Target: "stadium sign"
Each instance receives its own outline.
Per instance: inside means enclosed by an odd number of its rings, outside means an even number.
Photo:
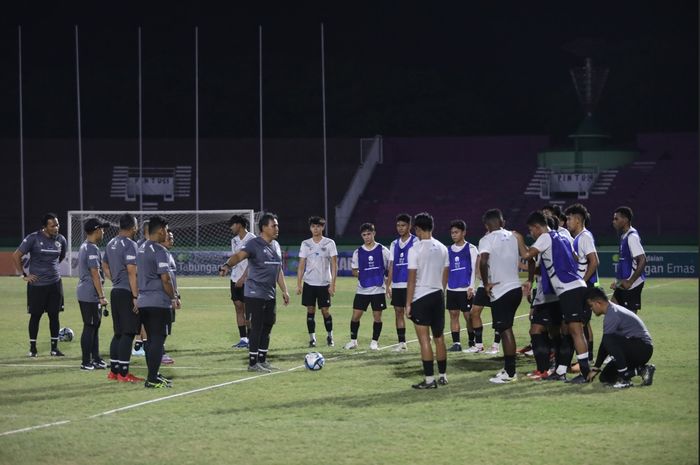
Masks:
[[[698,278],[698,252],[658,251],[646,251],[646,255],[647,261],[645,269],[647,277],[654,278]],[[619,260],[619,254],[616,252],[598,252],[600,262],[599,271],[599,275],[605,277],[611,277],[615,276]]]

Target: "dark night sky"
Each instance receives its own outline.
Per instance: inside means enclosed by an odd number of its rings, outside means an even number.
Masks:
[[[325,2],[320,7],[278,6],[213,8],[209,6],[131,9],[113,4],[71,13],[54,5],[47,9],[35,8],[7,12],[0,27],[0,137],[14,138],[18,133],[17,25],[22,24],[23,41],[25,137],[74,137],[76,133],[74,23],[80,26],[81,92],[84,137],[135,137],[137,133],[137,26],[143,26],[144,137],[190,137],[194,135],[194,25],[200,27],[200,128],[202,137],[256,137],[258,132],[257,93],[257,26],[263,25],[264,111],[266,137],[315,137],[321,135],[321,115],[319,22],[326,22],[328,136],[409,135],[419,136],[532,133],[563,136],[573,131],[582,116],[569,75],[569,67],[583,60],[570,50],[590,48],[596,61],[611,68],[598,113],[604,127],[620,137],[640,132],[698,130],[698,2],[676,2],[588,2],[563,8],[562,2],[533,6],[528,2],[432,2],[430,7],[410,8],[403,2]]]

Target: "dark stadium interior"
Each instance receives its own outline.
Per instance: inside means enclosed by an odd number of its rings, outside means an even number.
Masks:
[[[148,199],[163,209],[194,210],[196,176],[199,180],[199,209],[259,208],[258,25],[263,31],[264,208],[279,212],[283,241],[293,243],[306,234],[306,217],[324,211],[321,77],[319,26],[323,21],[325,36],[329,229],[334,236],[335,206],[341,201],[360,162],[360,139],[383,135],[383,157],[358,202],[340,242],[356,243],[358,224],[375,220],[380,238],[392,237],[394,215],[429,210],[444,228],[452,218],[465,218],[473,239],[481,234],[480,215],[486,208],[501,207],[510,226],[523,230],[527,213],[551,201],[567,204],[577,199],[555,195],[549,199],[525,193],[537,169],[539,152],[562,145],[573,151],[570,137],[584,117],[568,70],[590,57],[609,72],[594,114],[613,146],[636,150],[635,160],[620,165],[606,191],[581,200],[593,214],[592,230],[603,244],[616,242],[609,220],[616,205],[629,204],[637,213],[635,223],[649,244],[696,244],[698,236],[698,68],[697,3],[685,1],[671,4],[595,3],[581,9],[514,4],[509,7],[453,4],[450,8],[397,6],[388,2],[354,3],[346,9],[326,5],[282,6],[278,8],[173,6],[166,11],[150,7],[113,13],[95,7],[79,10],[54,6],[37,12],[18,4],[8,11],[0,28],[0,142],[6,180],[0,188],[5,204],[0,213],[0,245],[14,248],[21,238],[18,26],[22,27],[22,121],[24,162],[25,228],[31,232],[44,212],[54,210],[65,223],[66,211],[79,209],[78,148],[74,25],[79,26],[84,210],[137,210],[139,204],[113,195],[114,166],[139,167],[137,27],[143,27],[143,167],[160,168],[189,167],[189,194],[170,201]],[[199,173],[195,172],[194,26],[199,27]]]

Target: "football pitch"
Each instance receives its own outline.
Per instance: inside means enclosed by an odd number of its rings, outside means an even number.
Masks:
[[[148,390],[139,385],[107,381],[105,370],[79,371],[81,319],[75,296],[75,279],[64,279],[66,306],[60,324],[74,329],[77,340],[59,345],[66,358],[49,357],[48,318],[42,318],[36,359],[28,359],[26,289],[18,278],[3,277],[0,286],[0,464],[104,464],[147,463],[174,464],[458,464],[698,464],[698,280],[653,279],[646,283],[641,314],[654,340],[655,351],[651,362],[658,366],[653,386],[629,388],[618,392],[597,382],[581,386],[532,381],[523,376],[534,368],[533,358],[518,357],[518,383],[494,386],[487,379],[503,366],[499,356],[448,353],[448,386],[417,392],[409,386],[423,378],[418,349],[411,322],[408,326],[409,351],[402,353],[391,352],[396,340],[393,310],[386,311],[379,352],[368,351],[372,327],[371,314],[362,317],[358,350],[346,351],[341,346],[347,342],[355,278],[340,278],[332,309],[336,346],[326,348],[322,317],[317,315],[318,350],[324,354],[327,365],[318,373],[303,369],[303,357],[308,351],[304,308],[295,294],[287,308],[278,300],[277,323],[272,332],[269,360],[283,370],[263,375],[247,372],[247,352],[230,348],[239,339],[226,278],[178,278],[183,304],[166,347],[176,363],[160,370],[175,383],[172,389]],[[522,301],[514,328],[519,348],[529,342],[526,300]],[[105,319],[100,332],[101,353],[107,360],[112,319]],[[133,373],[145,376],[144,357],[133,357]],[[597,348],[603,318],[593,318]],[[485,346],[492,342],[493,332],[488,324],[484,332]],[[484,323],[490,322],[490,311],[484,309]],[[287,279],[290,290],[296,289],[295,279]]]

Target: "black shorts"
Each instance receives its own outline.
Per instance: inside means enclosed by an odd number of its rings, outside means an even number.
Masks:
[[[167,335],[171,335],[172,331],[172,326],[175,321],[175,309],[171,307],[170,310],[170,319],[166,325],[166,333]]]
[[[276,300],[272,299],[269,300],[265,299],[246,297],[245,303],[246,305],[246,313],[247,313],[252,325],[256,325],[258,321],[262,321],[262,324],[271,326],[276,323]]]
[[[473,306],[486,307],[491,307],[490,298],[486,292],[484,287],[478,287],[473,300]]]
[[[231,300],[235,302],[237,301],[244,302],[244,291],[245,285],[238,287],[235,286],[235,282],[231,281],[230,284]]]
[[[493,329],[500,332],[512,327],[515,314],[522,300],[522,288],[518,287],[507,292],[499,298],[491,302],[491,306],[493,322]]]
[[[64,310],[63,288],[61,279],[58,282],[43,286],[27,285],[27,313],[31,314],[56,313],[60,312]]]
[[[355,294],[353,302],[353,309],[359,310],[366,311],[370,303],[373,311],[383,311],[386,307],[386,303],[385,294],[380,294],[367,295],[361,294]]]
[[[140,315],[145,329],[150,339],[154,335],[166,336],[167,332],[167,327],[171,317],[170,312],[170,308],[158,307],[144,307],[139,309]]]
[[[587,323],[591,317],[591,311],[587,304],[585,299],[587,291],[587,287],[578,287],[565,292],[559,295],[559,304],[562,317],[565,323],[576,322]]]
[[[636,313],[641,309],[641,295],[644,285],[644,281],[640,285],[635,288],[626,290],[619,288],[615,290],[613,296],[618,304]]]
[[[411,315],[410,319],[415,324],[421,326],[430,326],[432,331],[433,337],[439,337],[443,335],[445,323],[444,300],[443,291],[436,291],[426,295],[414,301],[411,305]]]
[[[457,291],[447,290],[446,295],[446,306],[447,310],[458,310],[464,312],[468,312],[471,310],[474,298],[468,299],[467,295],[467,291]]]
[[[110,298],[112,310],[111,312],[113,324],[113,329],[115,334],[129,334],[133,335],[140,333],[141,321],[139,314],[133,312],[133,299],[131,291],[123,289],[113,288],[110,294]]]
[[[302,298],[302,305],[308,307],[329,308],[331,304],[329,289],[329,285],[321,286],[316,286],[310,285],[305,282],[303,283]]]
[[[83,322],[86,325],[99,326],[101,321],[102,314],[99,302],[88,302],[78,301],[79,305]]]
[[[406,304],[407,288],[392,288],[392,295],[390,304],[395,307],[405,308]]]
[[[532,308],[531,324],[538,324],[546,327],[553,326],[558,327],[562,321],[561,312],[559,308],[559,302],[549,302],[537,305]]]

